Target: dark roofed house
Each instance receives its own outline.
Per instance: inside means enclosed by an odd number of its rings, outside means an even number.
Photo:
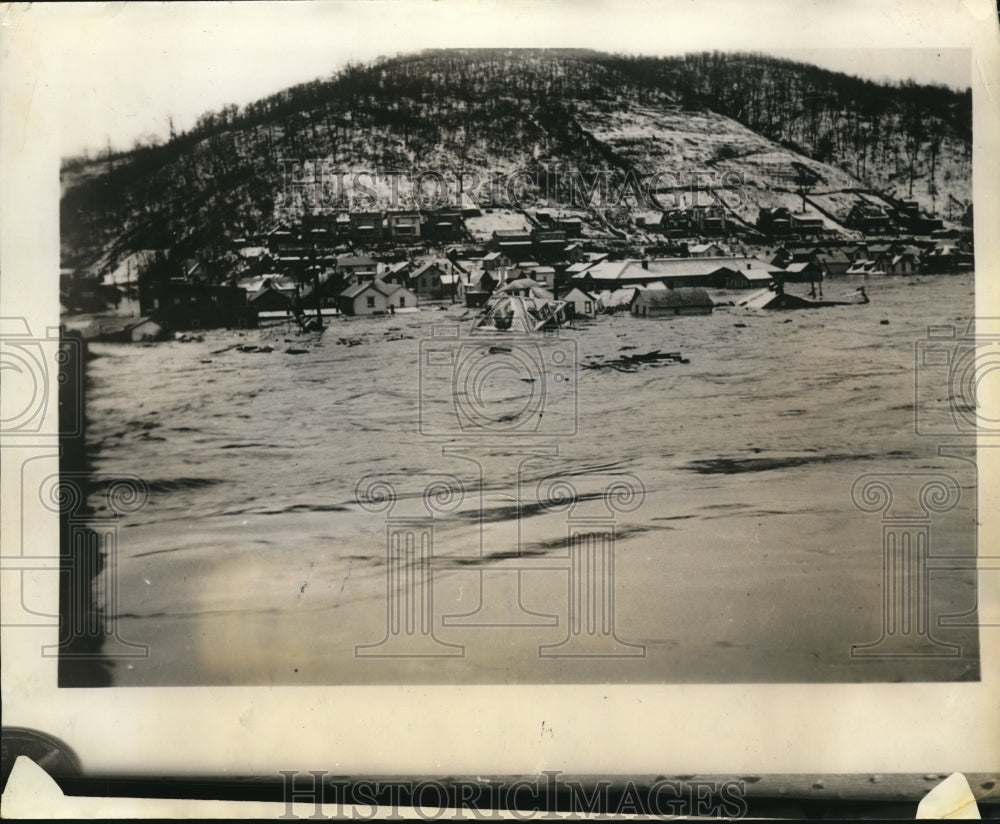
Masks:
[[[394,283],[404,285],[409,284],[410,276],[414,268],[413,262],[408,260],[403,260],[389,265],[381,279],[387,283]]]
[[[505,243],[531,243],[531,236],[529,231],[522,229],[498,229],[493,232],[492,239],[494,247],[498,246]]]
[[[460,283],[461,296],[468,308],[477,308],[485,305],[489,297],[497,286],[498,281],[489,270],[477,269],[471,272],[467,283]]]
[[[563,258],[572,264],[580,262],[584,256],[584,252],[582,244],[577,241],[575,241],[566,245],[563,250]]]
[[[825,225],[823,219],[819,216],[807,214],[803,215],[797,214],[791,214],[791,229],[794,234],[802,236],[819,236],[825,233]]]
[[[554,231],[536,230],[533,234],[536,254],[541,258],[549,260],[556,258],[562,258],[567,239],[567,235],[565,231]]]
[[[637,290],[632,300],[630,311],[634,317],[671,317],[687,315],[701,315],[712,314],[713,303],[708,293],[702,288],[678,288],[676,289],[647,289]]]
[[[140,315],[151,317],[169,329],[184,330],[201,328],[242,327],[246,325],[247,315],[247,292],[240,287],[191,283],[178,279],[153,281],[142,284],[139,291]]]
[[[875,235],[886,234],[893,228],[889,217],[881,207],[866,201],[858,200],[852,207],[844,222],[847,227],[859,230],[868,235]]]
[[[394,241],[403,242],[420,240],[422,218],[418,211],[412,211],[401,211],[389,212],[386,219],[389,237]]]
[[[582,233],[583,222],[580,217],[572,216],[558,217],[553,221],[553,227],[558,230],[564,231],[567,237],[579,237]]]
[[[435,211],[425,211],[426,220],[423,230],[430,239],[441,242],[460,240],[465,232],[465,225],[462,210],[451,208],[446,208]]]
[[[687,210],[679,208],[675,208],[664,212],[661,218],[660,225],[660,231],[669,238],[673,238],[684,237],[690,233],[690,214]]]
[[[370,211],[372,212],[352,212],[349,216],[349,235],[352,241],[359,243],[379,243],[383,237],[384,220],[381,212]]]
[[[700,234],[706,236],[718,236],[725,233],[726,225],[725,213],[721,206],[713,205],[691,207],[690,225]]]
[[[270,278],[264,278],[259,288],[246,298],[253,312],[290,310],[294,303],[293,294],[289,294],[287,290],[279,289]]]
[[[493,235],[492,244],[494,250],[500,252],[511,261],[518,261],[531,256],[533,252],[533,246],[530,234],[525,230],[503,229],[494,231]]]
[[[500,281],[488,270],[474,270],[470,275],[469,280],[469,284],[473,291],[483,291],[487,293],[492,293]]]

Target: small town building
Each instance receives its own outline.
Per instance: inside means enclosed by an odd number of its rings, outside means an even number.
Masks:
[[[240,287],[188,282],[179,278],[159,281],[150,281],[141,285],[139,291],[140,315],[152,318],[171,330],[181,330],[245,326],[247,318],[247,292]]]
[[[711,314],[714,305],[709,295],[704,289],[696,288],[662,289],[643,289],[636,292],[631,303],[630,310],[633,317],[654,318]]]
[[[494,272],[500,269],[505,269],[510,267],[513,262],[500,252],[494,251],[483,256],[481,260],[481,268],[486,271]]]
[[[451,295],[450,290],[446,292],[445,277],[450,274],[448,263],[432,260],[420,264],[410,273],[409,282],[410,288],[423,299],[431,299],[438,300]]]
[[[368,316],[385,314],[398,308],[403,309],[418,307],[418,296],[405,286],[387,284],[379,280],[369,282],[359,283],[349,287],[340,294],[337,306],[344,315],[353,316]]]
[[[724,250],[717,243],[704,243],[700,244],[688,245],[688,253],[690,257],[718,257],[724,255]]]
[[[383,213],[375,211],[353,212],[349,214],[349,226],[348,233],[351,241],[358,244],[373,244],[381,242],[383,238],[384,222]]]
[[[263,278],[257,289],[248,295],[247,301],[253,313],[288,310],[294,305],[295,291],[281,288],[270,278]]]
[[[419,211],[411,210],[409,211],[401,211],[389,212],[386,217],[389,238],[398,243],[416,242],[420,240],[422,219]]]
[[[359,283],[374,280],[378,273],[378,262],[369,256],[348,254],[340,256],[336,259],[336,272],[342,277],[355,283]]]
[[[840,249],[830,249],[826,251],[820,251],[816,253],[814,258],[818,269],[823,276],[826,277],[845,274],[851,265],[851,259],[845,252]]]
[[[565,295],[561,295],[560,299],[564,301],[572,307],[572,315],[576,317],[591,318],[596,316],[598,309],[598,302],[597,297],[577,287],[572,287]]]
[[[437,211],[429,210],[424,212],[425,220],[423,230],[430,239],[440,242],[456,241],[461,239],[465,233],[464,215],[460,209],[450,208],[445,208]]]

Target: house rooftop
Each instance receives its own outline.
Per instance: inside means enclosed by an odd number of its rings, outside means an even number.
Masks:
[[[665,290],[655,289],[641,290],[635,293],[634,300],[650,307],[706,306],[714,306],[713,301],[707,292],[700,288],[678,288]]]
[[[338,266],[371,266],[377,263],[373,258],[366,256],[342,255],[337,258],[337,262]]]
[[[387,296],[401,287],[395,286],[390,286],[378,280],[368,282],[360,283],[350,287],[341,292],[341,297],[344,297],[353,299],[365,291],[370,289],[380,293],[384,296]]]
[[[728,269],[746,274],[757,271],[767,271],[772,264],[758,258],[750,257],[733,257],[697,257],[652,259],[647,261],[645,266],[638,260],[608,261],[598,263],[583,272],[573,275],[575,279],[589,276],[596,280],[658,279],[662,277],[695,276],[707,276],[722,269]]]
[[[417,278],[427,270],[435,266],[444,271],[444,268],[439,261],[433,260],[429,260],[419,265],[411,274],[411,278]]]

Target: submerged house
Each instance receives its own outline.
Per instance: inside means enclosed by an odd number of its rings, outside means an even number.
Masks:
[[[295,302],[296,293],[294,288],[290,289],[284,288],[279,279],[264,278],[258,287],[247,298],[248,305],[257,313],[267,311],[278,311],[291,310]]]
[[[150,317],[143,317],[132,324],[128,325],[122,333],[123,340],[134,342],[152,342],[166,339],[169,336],[167,330],[163,324]]]
[[[912,274],[918,272],[920,263],[919,252],[913,249],[907,249],[895,254],[890,249],[878,257],[875,262],[877,268],[888,274]]]
[[[636,317],[671,317],[687,315],[702,315],[711,314],[714,304],[707,292],[700,288],[679,288],[675,289],[650,289],[638,290],[633,297],[630,308],[631,314]]]
[[[170,330],[183,330],[228,327],[245,327],[247,318],[247,291],[235,286],[194,283],[179,279],[145,282],[139,289],[140,314],[145,317],[151,317]]]

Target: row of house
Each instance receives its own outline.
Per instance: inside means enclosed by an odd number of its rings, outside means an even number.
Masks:
[[[489,246],[491,251],[502,255],[508,260],[517,261],[533,258],[540,261],[573,263],[582,259],[584,252],[583,243],[571,239],[572,236],[563,229],[499,229],[494,231]]]
[[[944,228],[942,220],[921,215],[919,203],[913,200],[887,201],[883,204],[859,197],[852,206],[844,221],[845,226],[862,232],[867,235],[878,235],[908,233],[920,235],[929,235]]]
[[[374,246],[386,243],[410,245],[424,241],[449,242],[461,239],[465,236],[464,211],[456,207],[437,210],[401,210],[346,212],[304,215],[299,224],[280,224],[264,235],[262,244],[274,255],[305,254],[334,249],[339,245]]]
[[[668,238],[689,237],[695,235],[706,237],[720,237],[725,235],[730,225],[726,212],[721,206],[714,204],[673,208],[663,212],[658,225],[651,223],[648,217],[645,221],[645,228],[656,230]]]
[[[790,236],[809,237],[818,237],[823,235],[826,230],[825,223],[821,217],[810,213],[797,214],[785,207],[765,208],[760,209],[756,223],[756,227],[761,233],[773,237],[786,237]]]
[[[953,272],[973,268],[973,255],[971,250],[950,243],[912,240],[850,242],[835,244],[831,242],[797,247],[778,246],[769,260],[777,267],[801,272],[806,280],[817,280],[845,274],[904,274]]]

